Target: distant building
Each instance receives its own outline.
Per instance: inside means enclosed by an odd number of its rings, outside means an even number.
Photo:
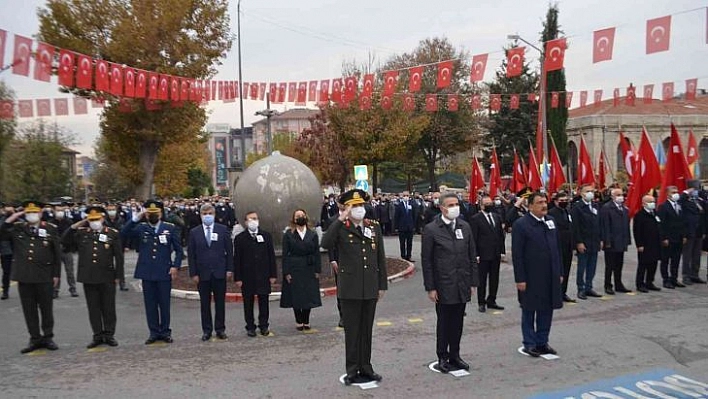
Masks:
[[[301,108],[297,108],[282,112],[271,118],[271,133],[274,138],[276,135],[285,133],[298,135],[304,130],[311,127],[310,119],[320,113],[320,111],[311,109]],[[254,152],[259,153],[265,152],[267,147],[266,139],[267,133],[267,119],[265,118],[253,123]]]
[[[237,169],[244,163],[240,158],[241,140],[240,142],[241,134],[240,129],[233,129],[227,124],[207,124],[206,129],[209,134],[208,148],[212,159],[212,168],[209,172],[213,185],[217,190],[233,188],[234,177],[229,175]],[[245,146],[247,153],[252,151],[253,145],[253,127],[244,127],[245,135]]]
[[[95,170],[97,166],[97,161],[87,156],[80,156],[76,158],[76,169],[75,176],[81,179],[90,180],[91,176]]]

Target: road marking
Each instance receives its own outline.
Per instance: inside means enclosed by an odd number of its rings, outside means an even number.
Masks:
[[[303,333],[306,334],[314,334],[318,332],[318,330],[316,329],[310,328],[312,329],[307,330],[303,330]]]
[[[611,300],[612,300],[612,297],[610,296],[605,295],[601,297],[598,299],[606,301]]]
[[[575,302],[566,302],[567,306],[568,305],[574,306],[578,304]]]
[[[634,292],[628,292],[630,293],[626,293],[626,295],[630,296],[634,296],[637,294]]]
[[[492,314],[495,315],[499,315],[503,314],[503,311],[493,311]]]
[[[36,350],[27,354],[29,356],[40,356],[48,354],[46,350],[39,349],[41,350]]]
[[[413,324],[414,323],[419,323],[423,322],[423,319],[421,318],[410,318],[409,317],[408,322]]]
[[[380,327],[386,326],[390,326],[393,324],[389,321],[380,321],[375,324],[378,326],[382,326]]]
[[[151,344],[146,345],[149,347],[163,347],[167,346],[167,343],[163,342],[155,342]]]

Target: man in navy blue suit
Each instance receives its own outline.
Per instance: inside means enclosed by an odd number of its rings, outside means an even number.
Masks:
[[[394,218],[400,245],[400,253],[402,258],[411,261],[412,245],[413,233],[415,226],[415,221],[417,218],[417,207],[411,202],[408,191],[404,191],[398,204],[396,205]]]
[[[145,211],[132,214],[131,221],[124,226],[121,232],[122,239],[131,239],[137,247],[139,254],[134,277],[142,280],[142,284],[146,316],[150,334],[145,343],[151,344],[159,340],[169,343],[173,342],[170,326],[170,296],[172,279],[175,278],[182,261],[182,247],[180,243],[180,236],[176,226],[170,223],[162,221],[163,205],[160,201],[149,200],[144,205]]]
[[[188,256],[189,274],[196,283],[200,295],[202,328],[203,332],[202,341],[209,341],[214,330],[218,339],[226,339],[225,328],[225,312],[226,278],[232,278],[234,269],[233,258],[233,247],[227,227],[214,222],[215,216],[215,208],[210,204],[203,204],[200,209],[200,213],[202,224],[191,229],[188,238]],[[215,309],[215,322],[212,324],[211,301],[212,293],[214,297]]]

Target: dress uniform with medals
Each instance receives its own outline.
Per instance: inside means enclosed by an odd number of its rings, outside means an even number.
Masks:
[[[132,239],[136,244],[139,254],[134,277],[142,280],[142,284],[146,316],[150,334],[145,344],[151,344],[158,340],[172,343],[170,324],[170,298],[172,275],[176,274],[182,262],[183,252],[178,231],[175,225],[162,221],[163,205],[160,201],[149,200],[144,205],[147,221],[142,221],[141,213],[134,213],[130,222],[126,224],[121,232],[122,239]]]
[[[103,343],[113,346],[119,345],[114,337],[116,325],[116,310],[115,306],[116,282],[123,276],[124,264],[123,248],[118,230],[104,225],[104,209],[100,207],[89,207],[87,211],[88,226],[82,221],[74,224],[65,233],[62,239],[65,246],[73,246],[78,248],[78,267],[77,280],[83,284],[89,316],[89,320],[93,331],[93,339],[88,348],[93,348]]]
[[[381,376],[375,373],[371,364],[372,331],[377,303],[383,291],[387,290],[387,281],[386,260],[380,226],[377,222],[364,218],[366,211],[364,205],[370,196],[364,191],[356,189],[344,193],[338,200],[350,210],[332,222],[322,240],[321,246],[326,249],[338,249],[338,263],[337,296],[340,301],[345,333],[346,375],[344,381],[347,384],[381,380]]]
[[[7,218],[0,228],[0,239],[10,239],[12,243],[14,256],[12,270],[12,280],[17,281],[19,294],[25,319],[30,336],[29,346],[23,349],[21,353],[27,353],[42,348],[53,350],[59,349],[53,340],[53,287],[57,285],[61,274],[61,245],[56,226],[41,219],[42,205],[35,201],[27,201],[23,203],[24,211],[15,213]],[[25,221],[17,221],[24,213]],[[41,328],[43,336],[40,332],[40,311],[41,313]]]

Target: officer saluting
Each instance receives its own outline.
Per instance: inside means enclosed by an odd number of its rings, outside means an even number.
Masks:
[[[12,269],[12,280],[18,281],[18,289],[25,319],[30,336],[30,341],[28,347],[22,349],[20,353],[28,353],[41,348],[57,351],[58,347],[53,340],[53,287],[58,286],[61,270],[61,246],[56,226],[41,219],[42,204],[36,201],[25,201],[23,205],[23,211],[17,212],[8,217],[0,228],[0,239],[12,240],[14,259]],[[38,308],[41,313],[41,327],[44,335],[40,335],[40,322]],[[17,221],[23,214],[26,221]]]
[[[86,212],[87,218],[71,225],[62,238],[65,246],[78,248],[78,267],[77,280],[83,284],[89,316],[89,320],[93,331],[93,340],[86,348],[94,348],[104,343],[110,346],[117,346],[118,344],[114,337],[116,325],[116,310],[115,305],[116,285],[123,275],[124,263],[124,257],[121,241],[118,230],[104,226],[104,209],[100,207],[89,207]]]
[[[339,202],[347,207],[332,223],[327,230],[322,240],[321,246],[326,249],[337,249],[339,255],[338,264],[337,295],[341,303],[341,309],[345,332],[346,374],[344,381],[346,385],[374,381],[379,381],[383,378],[373,370],[371,363],[372,330],[377,302],[382,298],[387,287],[386,261],[381,230],[377,222],[365,218],[366,210],[364,206],[369,196],[365,191],[355,189],[340,195]]]
[[[126,239],[132,239],[138,247],[139,255],[134,275],[138,279],[142,279],[142,284],[146,316],[150,335],[144,344],[151,344],[159,340],[169,343],[173,342],[171,335],[170,322],[170,300],[171,282],[176,276],[182,261],[183,252],[180,242],[180,236],[176,226],[170,223],[162,221],[163,203],[151,200],[144,204],[145,212],[134,213],[130,222],[125,225],[121,232],[121,238]],[[145,214],[147,221],[142,221]],[[174,261],[171,255],[174,251]]]

